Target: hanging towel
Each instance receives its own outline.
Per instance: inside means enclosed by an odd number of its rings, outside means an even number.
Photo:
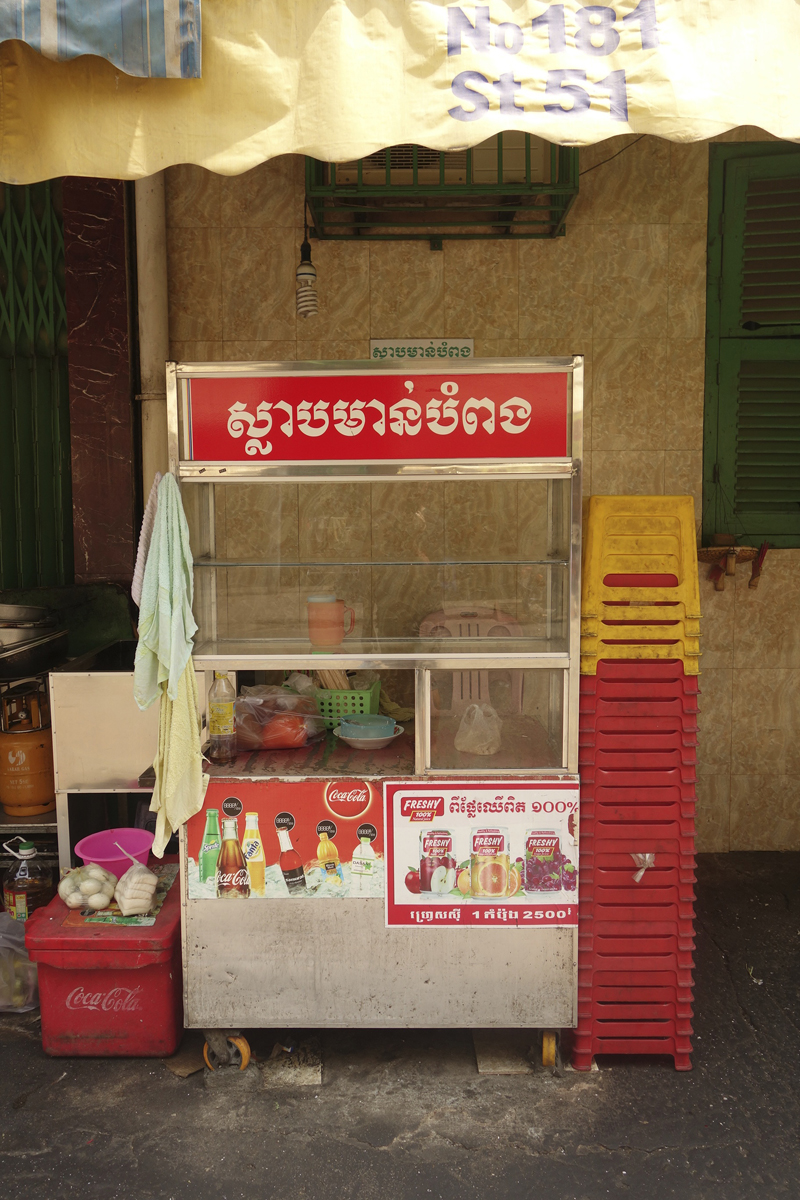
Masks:
[[[140,710],[149,707],[159,695],[159,685],[166,680],[169,698],[174,701],[178,693],[178,684],[191,655],[193,634],[198,630],[192,614],[193,590],[193,571],[188,528],[177,483],[173,475],[168,472],[159,483],[157,509],[144,574],[140,608],[139,633],[134,672],[134,694]]]
[[[201,732],[196,677],[193,663],[189,661],[178,683],[178,693],[175,702],[169,699],[165,683],[161,685],[158,750],[155,761],[155,783],[150,808],[157,816],[153,853],[158,857],[162,856],[172,834],[201,808],[209,779],[202,771]]]
[[[139,538],[135,568],[131,590],[131,595],[135,604],[140,608],[145,565],[149,549],[157,507],[158,486],[162,478],[161,472],[156,472],[144,512]]]
[[[156,779],[150,809],[157,813],[157,828],[153,851],[160,858],[172,832],[201,808],[208,780],[203,776],[200,737],[201,728],[195,674],[191,659],[192,639],[197,627],[192,614],[193,587],[192,560],[188,529],[178,486],[172,474],[166,474],[159,483],[157,507],[144,573],[140,609],[139,634],[134,670],[134,695],[140,710],[148,707],[159,697],[160,702],[158,746],[154,764]]]

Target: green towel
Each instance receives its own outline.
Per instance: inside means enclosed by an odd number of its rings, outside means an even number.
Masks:
[[[201,730],[196,680],[191,657],[193,635],[198,630],[192,614],[193,586],[193,567],[188,528],[177,483],[171,474],[166,474],[158,487],[158,505],[144,575],[141,598],[139,633],[134,672],[134,696],[140,709],[146,709],[160,696],[158,747],[154,763],[156,778],[150,809],[158,814],[153,852],[160,858],[173,831],[201,808],[209,777],[202,773]]]
[[[189,534],[178,485],[173,475],[168,472],[159,483],[157,508],[143,580],[139,622],[139,636],[134,667],[134,693],[137,704],[143,711],[160,696],[160,684],[166,680],[168,697],[174,701],[178,693],[178,685],[191,655],[193,634],[198,630],[192,613],[193,593],[193,566]]]

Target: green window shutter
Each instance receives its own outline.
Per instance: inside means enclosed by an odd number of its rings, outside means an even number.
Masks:
[[[0,185],[0,588],[16,589],[67,584],[73,579],[72,518],[63,225],[60,210],[60,181],[24,186]]]
[[[704,478],[704,538],[714,533],[733,533],[738,541],[758,544],[765,539],[775,546],[800,546],[800,151],[792,145],[768,144],[711,147],[706,415]]]

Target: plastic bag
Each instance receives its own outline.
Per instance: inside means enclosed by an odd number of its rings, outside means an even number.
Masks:
[[[473,703],[466,708],[455,738],[455,748],[460,751],[478,755],[493,755],[500,749],[502,722],[495,709],[487,703]]]
[[[257,685],[242,689],[243,694],[235,701],[234,714],[238,750],[250,750],[300,748],[325,735],[325,724],[312,697],[272,685]]]
[[[100,911],[110,906],[118,877],[93,862],[71,870],[58,884],[58,894],[69,909],[90,909]]]
[[[286,685],[294,691],[302,695],[313,697],[316,690],[313,680],[311,677],[300,672],[293,672],[286,678]]]
[[[25,923],[14,920],[8,913],[2,912],[0,916],[0,1011],[24,1012],[38,1007],[37,965],[30,961],[25,950]]]

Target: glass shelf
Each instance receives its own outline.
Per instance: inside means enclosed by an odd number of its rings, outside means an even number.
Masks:
[[[506,666],[564,668],[570,664],[566,639],[502,638],[464,638],[436,640],[408,639],[349,639],[338,648],[317,649],[306,639],[221,639],[196,642],[192,659],[199,669],[218,669],[221,663],[232,669],[314,669],[367,667],[377,669],[384,666],[429,667],[444,666],[455,669],[480,669],[500,665]]]

